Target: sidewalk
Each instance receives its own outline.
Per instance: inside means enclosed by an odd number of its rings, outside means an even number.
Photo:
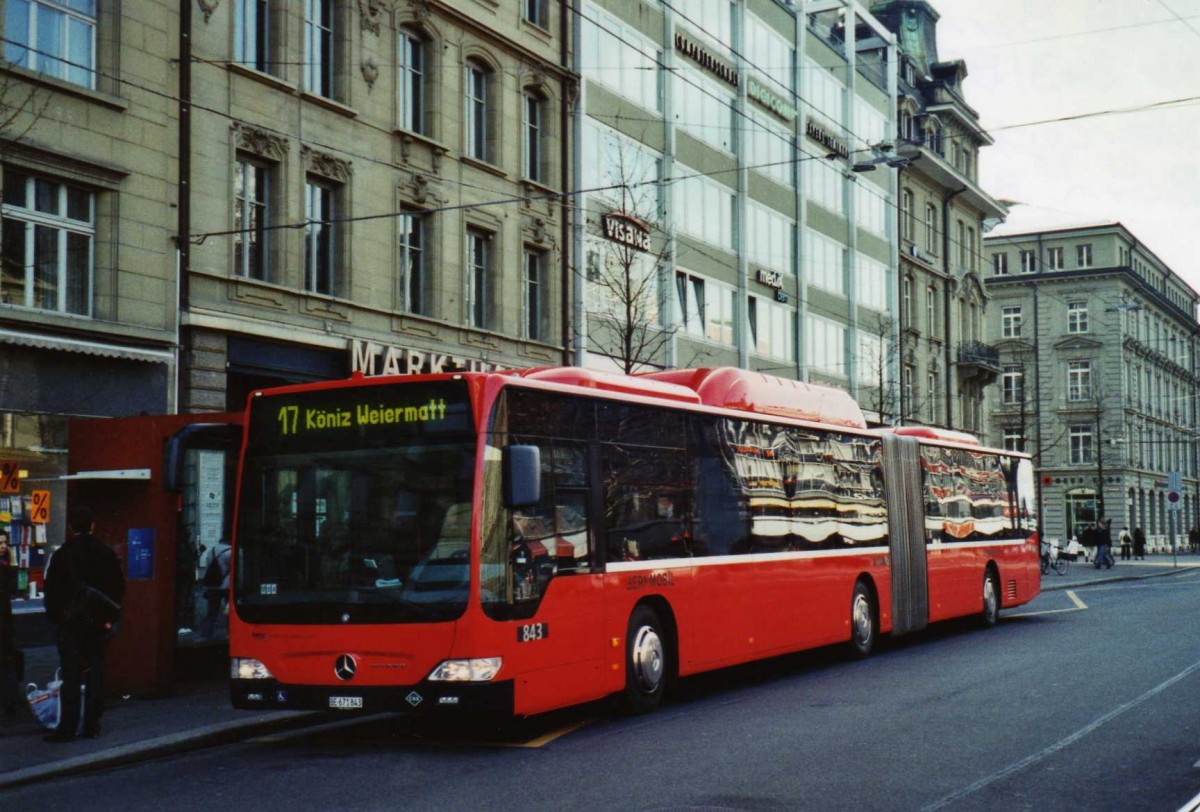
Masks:
[[[1061,576],[1053,571],[1041,576],[1042,592],[1073,588],[1098,583],[1116,582],[1171,575],[1200,569],[1200,555],[1180,554],[1174,560],[1171,554],[1162,554],[1150,554],[1143,560],[1122,561],[1119,556],[1111,569],[1096,569],[1093,564],[1080,560],[1069,564],[1065,575]]]
[[[0,710],[0,791],[6,788],[236,741],[267,733],[316,724],[328,718],[325,714],[308,712],[257,712],[232,709],[226,680],[212,680],[175,685],[170,696],[159,698],[113,698],[107,699],[101,737],[60,744],[45,743],[41,737],[46,733],[23,701],[14,717],[5,716]],[[58,666],[58,651],[52,646],[26,649],[26,680],[44,687]]]

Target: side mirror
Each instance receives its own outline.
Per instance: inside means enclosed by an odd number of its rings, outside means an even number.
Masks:
[[[527,445],[511,445],[502,449],[502,462],[503,498],[505,507],[514,508],[535,505],[540,501],[540,450],[537,446]]]

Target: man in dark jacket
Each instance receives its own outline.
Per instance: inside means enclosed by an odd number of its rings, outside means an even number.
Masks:
[[[67,540],[52,556],[44,585],[44,603],[46,614],[56,627],[62,675],[60,723],[55,731],[45,737],[48,742],[68,742],[75,739],[80,713],[81,690],[85,673],[88,692],[84,710],[83,735],[92,739],[99,735],[104,703],[104,671],[106,642],[117,619],[124,589],[124,579],[120,561],[114,552],[93,536],[94,520],[92,512],[85,506],[69,511]]]

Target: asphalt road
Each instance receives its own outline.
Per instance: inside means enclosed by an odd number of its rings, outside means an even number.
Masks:
[[[355,720],[0,794],[4,812],[56,809],[117,810],[408,810],[1020,810],[1176,810],[1200,790],[1200,572],[1176,576],[1046,593],[1029,606],[1008,612],[992,631],[957,622],[885,644],[869,661],[852,661],[829,649],[685,680],[679,696],[652,716],[616,717],[597,707],[582,708],[501,733],[416,735],[405,722],[391,718]]]

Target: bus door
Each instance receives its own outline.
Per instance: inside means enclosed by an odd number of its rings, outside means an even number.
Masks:
[[[524,443],[536,447],[540,471],[540,497],[536,503],[505,507],[488,498],[493,489],[485,489],[485,516],[490,509],[499,513],[491,527],[484,530],[481,581],[484,611],[498,623],[499,633],[505,637],[506,662],[516,676],[517,713],[530,713],[595,697],[603,650],[603,578],[596,547],[596,529],[590,519],[593,510],[587,485],[590,454],[587,443],[567,440],[540,440]]]
[[[893,634],[898,635],[924,629],[929,619],[923,473],[918,439],[912,437],[884,435],[884,469],[887,497],[891,561]]]

